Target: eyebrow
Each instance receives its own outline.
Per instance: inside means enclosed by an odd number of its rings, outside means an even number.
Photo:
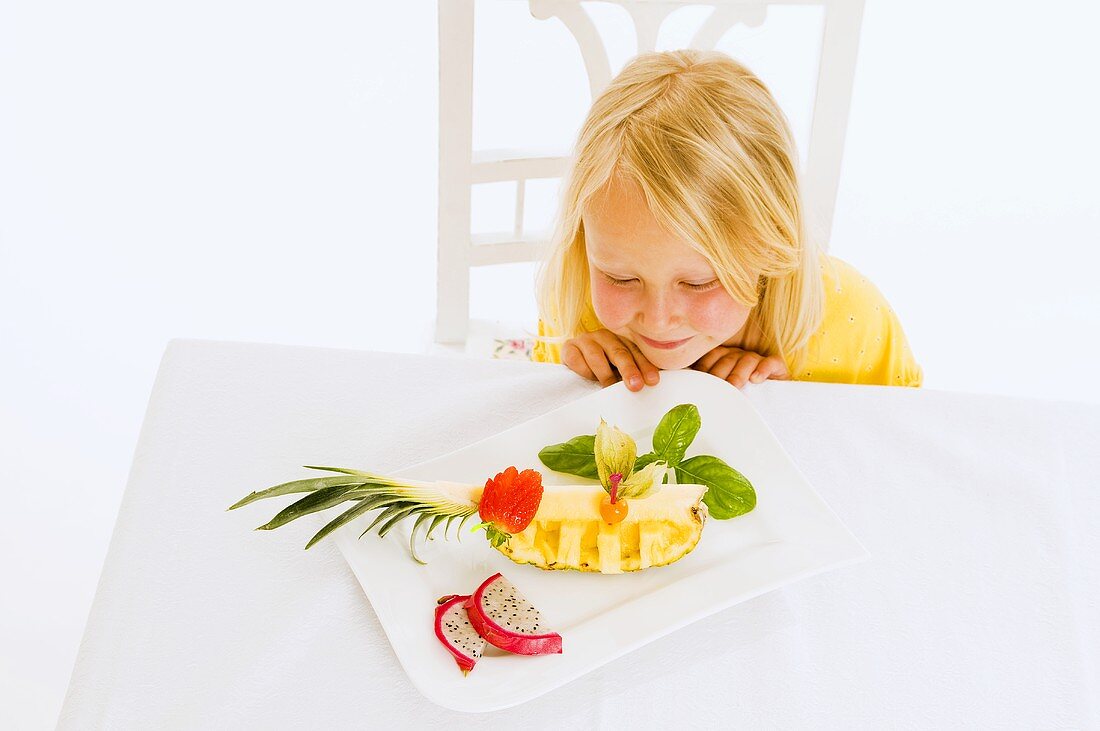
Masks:
[[[717,275],[713,273],[703,273],[681,272],[674,278],[697,282],[708,282],[717,279]],[[593,266],[604,274],[610,274],[636,276],[628,267],[622,268],[602,265],[593,260],[590,260]]]

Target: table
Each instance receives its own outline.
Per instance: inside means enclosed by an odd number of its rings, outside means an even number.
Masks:
[[[745,393],[812,484],[868,549],[872,559],[795,583],[697,622],[524,705],[491,714],[467,715],[434,706],[417,692],[398,665],[368,601],[340,553],[326,541],[303,553],[304,539],[321,523],[258,533],[251,530],[272,511],[225,511],[248,491],[291,479],[302,464],[338,464],[391,472],[477,441],[600,388],[557,365],[225,342],[177,340],[169,343],[155,382],[123,501],[61,715],[59,728],[404,728],[492,722],[522,728],[683,726],[708,728],[1095,727],[1100,723],[1100,407],[923,390],[774,381],[748,387]]]

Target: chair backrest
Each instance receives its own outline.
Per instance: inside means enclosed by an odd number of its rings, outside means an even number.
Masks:
[[[471,267],[534,261],[541,255],[545,240],[523,230],[526,180],[561,177],[567,170],[568,156],[543,157],[529,150],[473,151],[473,68],[475,0],[439,0],[440,125],[439,132],[438,280],[435,337],[436,343],[463,343],[469,328],[470,274]],[[685,5],[710,5],[715,9],[698,29],[688,47],[709,51],[734,24],[762,25],[769,5],[820,5],[824,11],[823,32],[806,162],[802,174],[804,200],[817,233],[826,245],[832,222],[844,144],[864,0],[647,0],[608,0],[626,9],[635,24],[638,54],[654,50],[663,20],[673,11]],[[593,100],[611,80],[610,62],[602,38],[579,0],[529,0],[530,13],[538,19],[558,18],[570,31],[583,57]],[[514,230],[508,234],[471,235],[471,189],[476,184],[514,181],[516,190]]]

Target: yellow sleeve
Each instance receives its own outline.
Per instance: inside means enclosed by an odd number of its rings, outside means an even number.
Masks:
[[[561,343],[554,340],[562,340],[556,332],[540,318],[538,324],[538,336],[532,348],[532,360],[536,362],[554,363],[561,364]],[[593,332],[604,327],[596,316],[590,303],[588,304],[582,317],[581,326],[585,332]]]
[[[795,379],[826,382],[919,387],[923,380],[923,372],[912,353],[899,319],[877,287],[853,267],[840,260],[829,257],[824,270],[825,296],[825,313],[822,326],[809,341],[806,360]]]
[[[538,336],[532,348],[532,360],[536,362],[551,363],[561,364],[560,351],[560,344],[552,342],[548,342],[541,338],[550,337],[556,337],[556,333],[540,318],[538,324]]]

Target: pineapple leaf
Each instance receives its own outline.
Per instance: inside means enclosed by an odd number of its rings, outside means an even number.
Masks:
[[[435,530],[439,523],[443,521],[447,515],[439,514],[434,516],[426,534],[426,540],[432,540],[432,532]]]
[[[348,468],[305,465],[304,468],[309,469],[327,471],[359,476],[369,477],[373,477],[373,474],[357,470]]]
[[[378,528],[379,536],[384,537],[397,523],[411,516],[417,516],[410,551],[416,560],[415,543],[417,533],[425,520],[433,518],[427,532],[428,536],[444,520],[449,521],[476,512],[476,504],[445,489],[440,491],[437,483],[396,479],[350,469],[310,467],[340,472],[340,475],[285,483],[251,495],[232,507],[238,507],[260,498],[296,492],[310,492],[281,511],[259,530],[269,530],[280,527],[300,517],[321,511],[348,501],[355,502],[349,508],[325,525],[306,545],[307,549],[337,529],[371,511],[380,511],[360,537]]]
[[[373,494],[362,498],[360,505],[365,504],[363,503],[370,505],[366,509],[367,511],[388,505],[395,499],[391,494]]]
[[[462,518],[459,524],[457,532],[458,540],[461,542],[462,529],[467,521],[476,513],[470,512]]]
[[[444,535],[445,539],[446,539],[450,530],[452,522],[459,516],[451,515],[447,517],[446,525],[444,527]],[[458,536],[458,540],[461,541],[461,530]]]
[[[373,499],[365,499],[357,505],[347,510],[327,524],[306,544],[306,550],[335,530],[374,508],[378,507],[377,501]]]
[[[312,478],[283,483],[261,491],[255,491],[228,508],[229,511],[243,506],[260,499],[302,492],[312,492],[321,488],[345,485],[361,484],[363,480],[348,476],[328,476],[330,477]]]
[[[359,536],[360,539],[385,520],[387,520],[395,514],[401,512],[409,503],[399,501],[395,501],[384,508],[374,519],[371,523]]]
[[[396,524],[415,512],[420,506],[414,503],[409,503],[399,511],[379,528],[378,534],[380,538],[385,536]]]
[[[429,513],[423,513],[418,516],[411,530],[409,548],[411,556],[416,562],[422,565],[426,565],[426,562],[419,557],[416,552],[416,540],[417,532],[421,525],[427,518],[431,517]]]
[[[266,524],[258,528],[258,530],[269,530],[277,528],[302,516],[327,509],[350,499],[349,494],[354,492],[362,486],[358,483],[348,485],[340,485],[322,488],[298,500],[280,512]]]

